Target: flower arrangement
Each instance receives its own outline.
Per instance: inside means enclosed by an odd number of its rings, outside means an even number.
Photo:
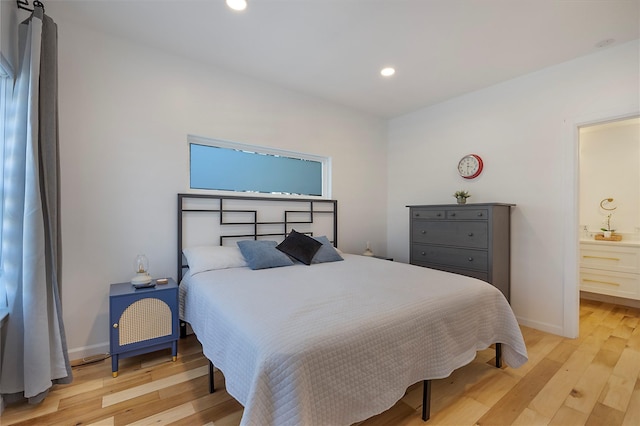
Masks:
[[[609,213],[607,216],[606,221],[606,228],[601,228],[602,231],[609,232],[613,232],[616,230],[612,229],[611,228],[611,217],[613,213]]]
[[[461,198],[465,199],[471,197],[471,196],[468,191],[460,190],[458,191],[457,191],[452,195],[456,198]]]
[[[467,198],[471,197],[471,196],[468,191],[461,190],[454,192],[453,196],[457,199],[457,203],[460,204],[465,204]]]

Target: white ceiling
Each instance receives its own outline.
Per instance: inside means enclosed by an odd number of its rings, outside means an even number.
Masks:
[[[385,118],[398,116],[449,98],[623,43],[640,37],[640,0],[251,0],[245,12],[235,12],[225,7],[224,0],[138,1],[94,1],[44,0],[46,12],[58,22],[77,21],[89,27],[313,96],[321,98]],[[391,64],[398,70],[393,78],[385,79],[379,75],[379,69]],[[599,48],[595,44],[607,39],[615,39],[611,46]]]

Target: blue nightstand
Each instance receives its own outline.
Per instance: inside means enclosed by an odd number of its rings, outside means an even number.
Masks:
[[[113,377],[117,377],[119,359],[167,348],[171,348],[173,361],[177,360],[177,344],[179,336],[178,315],[178,285],[173,279],[169,279],[167,284],[158,284],[154,287],[135,289],[131,283],[120,283],[111,285],[109,298],[110,312],[110,349],[112,360],[112,371]]]

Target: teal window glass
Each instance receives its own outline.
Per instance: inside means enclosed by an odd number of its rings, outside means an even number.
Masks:
[[[265,148],[263,153],[256,149],[250,149],[240,144],[236,147],[219,146],[212,144],[189,142],[190,166],[190,187],[194,189],[217,190],[245,192],[313,196],[323,197],[324,193],[324,176],[326,165],[322,159],[304,158],[302,153],[297,156],[293,153],[287,156],[284,152],[274,153],[268,151],[276,151]],[[223,143],[227,145],[232,143]]]

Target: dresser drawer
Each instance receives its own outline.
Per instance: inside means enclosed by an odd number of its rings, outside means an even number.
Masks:
[[[412,210],[412,218],[417,219],[446,219],[446,211],[444,210],[422,209]]]
[[[488,256],[487,251],[424,245],[418,244],[413,244],[411,252],[412,263],[426,263],[444,265],[455,267],[485,271],[488,269]]]
[[[489,282],[488,273],[485,271],[480,271],[465,269],[457,268],[444,265],[433,264],[426,262],[416,262],[415,265],[422,266],[430,268],[458,274],[475,278],[479,279],[486,282]]]
[[[580,267],[632,273],[640,274],[640,248],[623,246],[619,247],[612,246],[604,247],[598,247],[597,245],[581,244],[580,251]]]
[[[580,273],[580,289],[589,292],[634,299],[640,299],[640,275],[627,273],[602,271],[595,269],[581,268]]]
[[[488,211],[485,209],[472,209],[474,210],[466,209],[462,209],[458,210],[447,210],[447,219],[452,220],[487,220],[488,216]]]
[[[488,224],[485,222],[424,221],[414,221],[412,231],[412,241],[420,243],[460,246],[467,248],[488,248]]]

